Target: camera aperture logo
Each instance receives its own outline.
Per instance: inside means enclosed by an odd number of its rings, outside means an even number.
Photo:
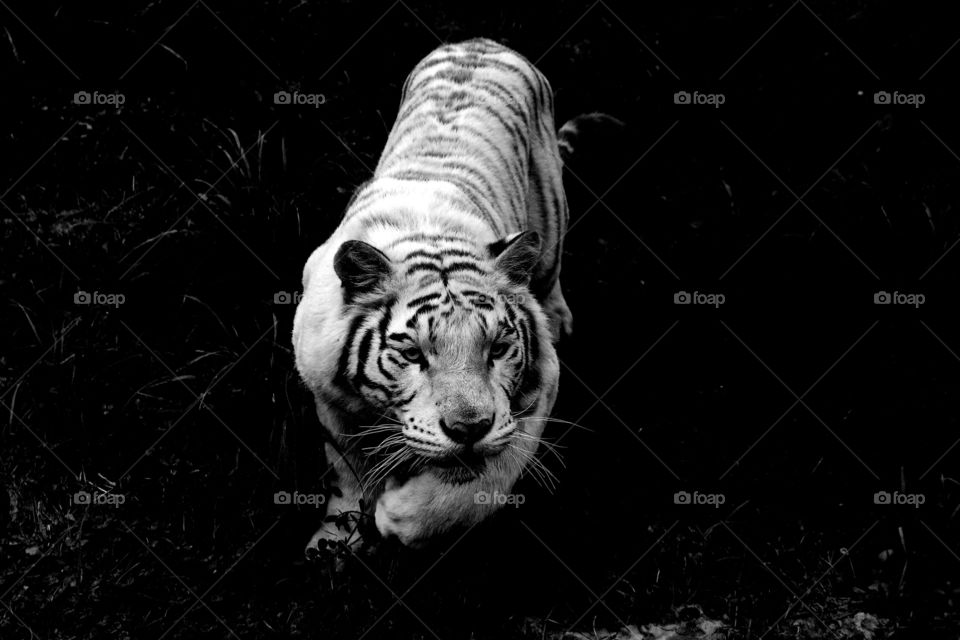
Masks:
[[[302,292],[297,291],[293,292],[279,291],[275,292],[273,300],[274,304],[281,305],[299,304],[302,298]]]
[[[879,505],[904,506],[910,506],[918,508],[925,503],[926,499],[925,495],[921,493],[906,493],[898,491],[889,492],[887,491],[879,491],[874,493],[873,500],[874,504]]]
[[[87,91],[79,91],[73,94],[73,104],[83,106],[105,106],[120,107],[125,103],[126,99],[124,94],[118,92],[112,93],[102,93],[98,91],[89,92]]]
[[[906,293],[895,291],[891,292],[883,291],[879,291],[874,293],[873,301],[875,305],[887,305],[910,306],[918,308],[926,302],[925,294],[915,293]]]
[[[304,506],[319,507],[325,504],[326,498],[324,494],[302,493],[298,491],[289,492],[287,491],[279,491],[274,493],[274,504],[285,506]]]
[[[705,93],[697,91],[690,92],[688,91],[679,91],[674,93],[673,98],[674,104],[681,105],[704,105],[718,108],[726,102],[726,98],[724,94],[720,93]]]
[[[126,496],[119,494],[100,492],[90,492],[82,490],[74,493],[71,497],[71,504],[81,506],[109,506],[118,507],[126,502]]]
[[[717,309],[726,302],[725,294],[716,293],[706,293],[695,291],[691,292],[683,291],[674,292],[673,300],[675,305],[691,305],[712,306]]]
[[[919,93],[904,93],[897,91],[890,92],[888,91],[879,91],[874,93],[873,98],[874,104],[879,105],[897,105],[910,106],[918,108],[925,103],[926,99],[925,94]]]
[[[327,102],[326,95],[318,93],[302,93],[298,91],[276,91],[273,97],[274,104],[286,106],[310,106],[317,108]]]
[[[125,303],[126,299],[125,294],[116,293],[90,292],[79,290],[74,293],[73,300],[75,305],[96,306],[112,306],[116,308]]]
[[[720,493],[702,493],[698,491],[689,492],[687,491],[679,491],[673,494],[673,504],[680,505],[711,506],[718,508],[726,502],[726,498],[724,494]]]
[[[495,490],[494,492],[480,491],[476,492],[474,496],[474,503],[478,505],[493,505],[502,506],[509,505],[518,507],[525,503],[525,494],[506,494]]]

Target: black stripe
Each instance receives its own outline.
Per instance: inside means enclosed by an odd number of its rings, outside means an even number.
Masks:
[[[366,374],[366,367],[371,347],[372,340],[375,332],[373,328],[368,328],[361,339],[358,349],[357,360],[357,371],[353,379],[354,384],[357,389],[363,386],[383,392],[389,400],[391,394],[390,389],[385,386],[374,381]]]
[[[391,354],[393,353],[386,351],[388,352],[384,352],[385,358],[391,362],[391,363],[400,368],[406,368],[407,364],[399,361]]]
[[[428,304],[419,308],[407,322],[407,326],[416,326],[417,321],[420,316],[430,313],[434,311],[439,308],[439,305],[432,305]]]
[[[509,326],[513,328],[517,332],[523,347],[523,356],[521,366],[522,370],[526,368],[528,363],[527,356],[529,352],[527,348],[527,340],[525,332],[525,327],[523,327],[518,317],[513,304],[509,303],[504,305],[509,322]]]
[[[475,181],[479,182],[482,187],[487,193],[490,200],[503,206],[510,206],[510,193],[505,194],[495,188],[488,178],[488,175],[468,163],[452,160],[444,163],[443,168],[448,171],[459,171],[467,174]],[[492,167],[487,167],[495,176],[498,171]],[[504,194],[507,197],[508,202],[502,202]]]
[[[402,262],[406,262],[415,257],[420,257],[431,260],[440,260],[440,255],[434,252],[430,252],[420,249],[418,249],[409,253],[401,259]]]
[[[388,371],[387,371],[382,362],[386,354],[387,353],[382,351],[377,359],[378,368],[382,375],[391,382],[395,382],[395,377]]]
[[[354,317],[349,326],[345,342],[340,354],[337,371],[334,377],[334,384],[343,387],[352,387],[348,373],[350,357],[354,340],[359,329],[366,316],[359,314]]]
[[[514,187],[517,196],[517,200],[512,202],[514,209],[522,209],[524,204],[522,190],[524,185],[522,177],[519,171],[520,167],[517,166],[519,158],[513,158],[508,160],[499,147],[485,134],[478,129],[467,125],[461,125],[462,129],[479,138],[496,154],[497,158],[498,166],[507,168],[508,175]]]
[[[366,361],[369,355],[370,350],[374,333],[374,329],[368,327],[364,332],[360,340],[357,353],[357,372],[356,377],[363,375],[365,376],[364,370]]]
[[[424,303],[441,297],[441,294],[437,292],[431,293],[420,296],[408,302],[407,307],[412,308],[419,306]]]
[[[483,105],[481,108],[485,113],[498,121],[508,136],[511,146],[511,150],[514,157],[521,158],[529,157],[529,144],[525,136],[521,126],[507,121],[500,113],[488,105]]]
[[[488,272],[475,264],[467,262],[453,262],[445,265],[443,271],[449,274],[450,273],[456,271],[471,271],[483,275],[487,275]]]
[[[385,308],[384,314],[379,323],[380,350],[383,350],[386,344],[386,340],[387,338],[386,333],[393,314],[393,309],[392,305]],[[392,380],[392,376],[386,376]],[[379,365],[379,358],[378,363]]]
[[[482,258],[472,251],[460,249],[447,248],[449,249],[441,249],[439,254],[442,258],[453,257],[463,257],[481,260]]]
[[[407,397],[394,400],[392,404],[396,407],[400,407],[405,406],[415,399],[417,393],[412,393]]]
[[[524,394],[534,391],[540,386],[542,378],[539,370],[540,352],[538,331],[535,320],[529,309],[524,306],[518,307],[527,322],[519,324],[526,335],[525,339],[529,345],[529,349],[526,354],[523,370],[523,377],[521,385]]]
[[[532,124],[531,120],[533,116],[531,112],[534,106],[527,103],[526,95],[518,95],[518,92],[496,80],[488,78],[485,78],[476,83],[476,86],[498,101],[502,107],[507,109],[513,116],[521,121],[525,130],[530,130]],[[516,104],[517,98],[523,98],[523,110]]]

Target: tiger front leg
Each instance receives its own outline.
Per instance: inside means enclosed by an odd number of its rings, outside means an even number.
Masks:
[[[325,449],[328,462],[332,465],[332,471],[336,476],[335,484],[339,494],[332,494],[327,501],[326,516],[321,526],[313,535],[306,547],[305,552],[308,557],[317,553],[328,542],[335,545],[343,543],[353,550],[363,542],[358,527],[364,515],[362,509],[363,493],[355,475],[356,466],[350,459],[349,455],[343,455],[332,444],[326,443]]]
[[[379,532],[384,538],[395,537],[406,546],[417,548],[423,546],[427,541],[456,527],[468,526],[478,523],[493,513],[500,505],[479,498],[485,491],[487,495],[507,492],[512,486],[511,474],[486,474],[477,480],[461,484],[446,483],[431,470],[406,480],[402,485],[392,478],[388,480],[385,490],[378,499],[375,511],[375,522]]]

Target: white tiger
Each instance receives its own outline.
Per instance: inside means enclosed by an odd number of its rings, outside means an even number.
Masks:
[[[304,294],[295,315],[293,338],[297,370],[314,395],[320,421],[333,437],[325,450],[336,474],[340,493],[328,501],[328,518],[312,538],[308,550],[325,541],[355,541],[355,519],[334,516],[361,513],[361,499],[372,510],[378,532],[414,546],[454,527],[474,524],[497,510],[500,500],[483,500],[481,495],[507,494],[536,454],[541,433],[557,397],[559,366],[553,342],[571,330],[572,318],[559,284],[562,240],[568,221],[551,88],[541,73],[521,55],[491,40],[477,39],[437,48],[416,66],[404,84],[399,113],[372,179],[357,190],[338,229],[308,258],[303,275]]]

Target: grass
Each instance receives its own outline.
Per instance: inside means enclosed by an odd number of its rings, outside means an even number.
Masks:
[[[947,637],[956,626],[958,511],[954,403],[960,381],[954,293],[958,162],[948,147],[960,145],[946,80],[957,63],[949,55],[920,82],[914,81],[953,42],[944,21],[846,2],[812,3],[811,7],[883,80],[878,83],[814,15],[799,5],[719,83],[716,79],[789,7],[646,8],[643,19],[598,5],[568,32],[587,5],[564,1],[549,12],[497,4],[480,11],[431,3],[398,5],[338,62],[379,13],[357,3],[250,3],[197,6],[118,82],[118,78],[188,7],[160,1],[143,7],[13,9],[82,79],[73,78],[16,20],[6,22],[0,57],[12,87],[1,97],[7,152],[0,162],[3,272],[0,469],[6,491],[0,495],[0,636],[16,638],[161,637],[561,637],[568,631],[603,638],[631,626],[722,620],[727,637],[862,637],[876,619],[880,635]],[[552,495],[526,478],[523,506],[422,553],[384,544],[362,556],[346,555],[344,571],[303,560],[302,548],[321,516],[316,509],[275,506],[275,491],[324,491],[320,427],[293,368],[289,334],[302,262],[334,227],[353,189],[369,176],[392,120],[404,74],[436,43],[431,31],[446,39],[490,34],[537,58],[556,90],[559,119],[598,109],[627,121],[628,133],[588,149],[568,180],[574,223],[564,258],[564,286],[576,319],[576,337],[560,349],[564,370],[556,417],[588,428],[547,427],[565,462],[543,458],[560,483]],[[929,110],[885,109],[868,102],[873,89],[916,86],[928,95]],[[729,99],[717,114],[672,105],[673,91],[716,85]],[[920,310],[875,307],[876,290],[924,291],[929,302]],[[70,104],[75,90],[119,90],[127,97],[121,110]],[[719,310],[675,306],[671,297],[680,290],[723,292],[728,302]],[[273,105],[273,91],[294,88],[326,95],[318,109]],[[926,496],[921,508],[877,506],[872,494],[897,489]],[[125,497],[119,506],[74,504],[75,493],[103,489]],[[720,507],[675,505],[678,491],[724,494]],[[77,291],[125,296],[120,306],[75,304]],[[816,187],[779,220],[812,183]]]

